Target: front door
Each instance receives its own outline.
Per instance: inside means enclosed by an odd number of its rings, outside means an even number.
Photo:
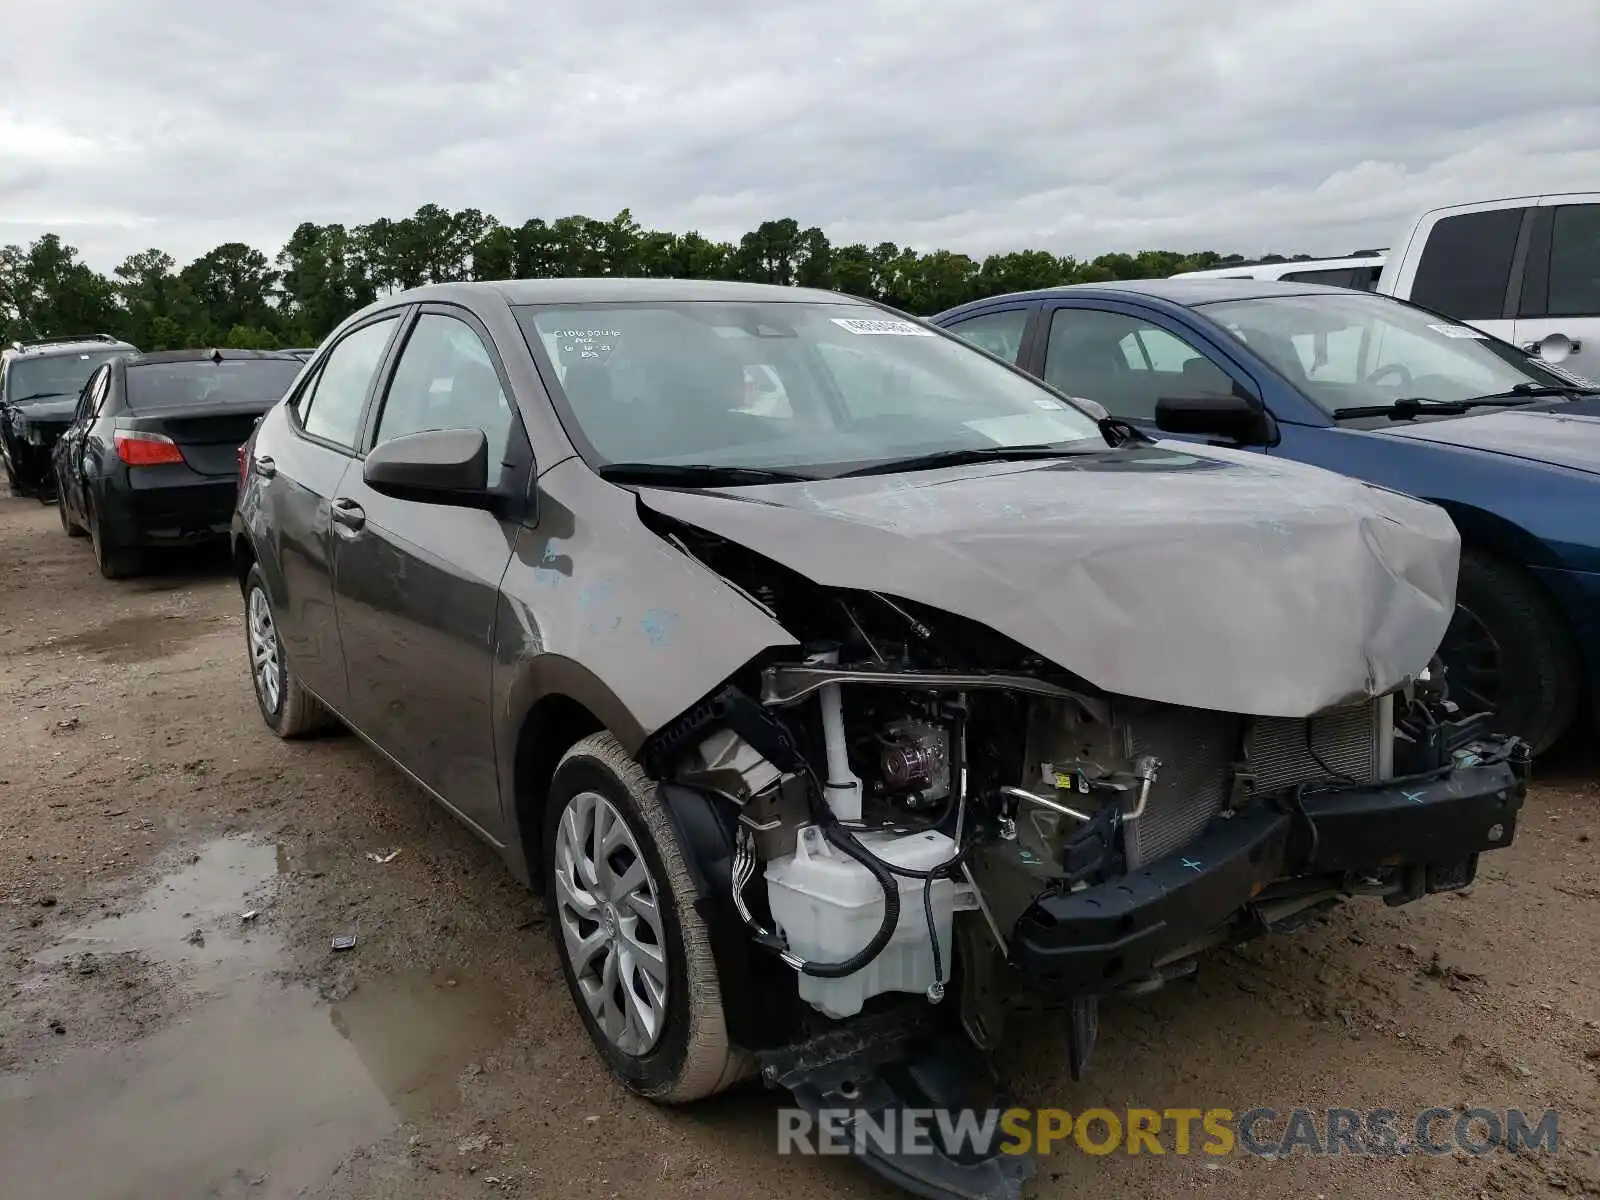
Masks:
[[[86,384],[80,396],[72,424],[62,436],[54,452],[58,485],[58,504],[79,525],[87,525],[84,482],[85,468],[85,440],[109,389],[111,368],[107,365],[99,368]]]
[[[491,701],[499,591],[519,528],[515,514],[391,497],[368,488],[358,467],[346,475],[334,500],[335,580],[339,625],[350,686],[349,715],[359,728],[467,820],[497,842],[502,827]],[[372,444],[428,429],[479,428],[489,441],[490,484],[512,499],[527,492],[532,461],[527,439],[487,333],[460,309],[430,305],[420,311],[405,338],[377,411]]]
[[[254,466],[274,543],[269,549],[277,574],[273,612],[286,656],[305,687],[342,715],[347,715],[348,690],[334,604],[331,505],[354,458],[369,394],[400,319],[397,312],[363,325],[342,337],[316,372],[299,388],[285,410],[287,429],[279,425],[280,436],[256,439]]]
[[[1141,426],[1152,436],[1175,437],[1156,431],[1156,404],[1161,398],[1233,393],[1236,382],[1254,395],[1256,388],[1241,374],[1238,379],[1216,361],[1221,357],[1157,315],[1130,305],[1103,306],[1077,303],[1056,307],[1045,313],[1046,324],[1038,339],[1043,359],[1034,370],[1049,384],[1068,395],[1096,401],[1113,416]]]

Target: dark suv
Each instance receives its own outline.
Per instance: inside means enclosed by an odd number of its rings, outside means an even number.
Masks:
[[[115,357],[140,354],[138,348],[108,334],[93,334],[12,343],[0,362],[0,459],[4,464],[7,481],[13,495],[32,495],[46,502],[54,495],[53,443],[72,421],[78,397],[86,381],[99,366]]]

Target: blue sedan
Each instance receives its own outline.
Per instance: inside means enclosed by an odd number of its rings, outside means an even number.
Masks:
[[[1585,708],[1594,713],[1600,666],[1600,387],[1443,315],[1382,296],[1314,285],[1239,279],[1173,279],[1076,286],[994,297],[945,311],[931,322],[1148,432],[1241,447],[1310,463],[1436,502],[1450,513],[1464,539],[1457,612],[1441,650],[1451,697],[1467,711],[1494,711],[1501,729],[1520,734],[1541,750],[1552,744]]]

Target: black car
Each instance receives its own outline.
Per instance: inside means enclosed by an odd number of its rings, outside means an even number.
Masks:
[[[345,721],[497,850],[519,877],[542,885],[566,983],[599,1056],[630,1089],[661,1103],[703,1098],[757,1071],[814,1107],[925,1107],[968,1040],[992,1049],[1007,1006],[1029,989],[1062,999],[1074,1070],[1089,1060],[1101,997],[1142,993],[1190,972],[1204,949],[1301,924],[1353,894],[1401,904],[1469,884],[1482,853],[1510,844],[1525,790],[1527,746],[1452,717],[1433,666],[1449,618],[1460,536],[1439,508],[1329,472],[1218,448],[1161,446],[943,332],[866,301],[810,289],[702,281],[605,279],[446,284],[384,298],[339,327],[245,445],[232,547],[261,717],[280,738]],[[1000,1196],[1010,1165],[990,1159],[899,1158],[884,1169],[925,1195]]]
[[[30,495],[47,502],[53,490],[52,451],[55,441],[72,420],[76,398],[94,369],[114,358],[139,354],[138,348],[106,333],[17,342],[6,349],[0,371],[0,455],[12,495]]]
[[[282,396],[304,364],[288,353],[247,350],[185,350],[144,355],[134,360],[115,359],[102,365],[83,387],[69,426],[54,448],[54,469],[63,528],[71,536],[91,535],[101,574],[114,579],[138,573],[145,547],[192,543],[226,535],[235,502],[241,444],[249,437],[258,418]]]

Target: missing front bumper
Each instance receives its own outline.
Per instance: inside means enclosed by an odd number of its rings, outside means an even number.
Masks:
[[[1270,901],[1284,897],[1365,893],[1382,895],[1391,904],[1408,902],[1428,893],[1458,889],[1472,882],[1480,852],[1510,845],[1527,787],[1527,758],[1510,745],[1505,761],[1461,767],[1431,782],[1327,791],[1307,796],[1301,805],[1276,808],[1263,804],[1218,819],[1182,849],[1118,879],[1079,891],[1047,895],[1030,906],[1016,923],[1012,958],[1034,988],[1077,997],[1108,994],[1151,978],[1190,947],[1210,941],[1240,940],[1272,928],[1263,914]]]

